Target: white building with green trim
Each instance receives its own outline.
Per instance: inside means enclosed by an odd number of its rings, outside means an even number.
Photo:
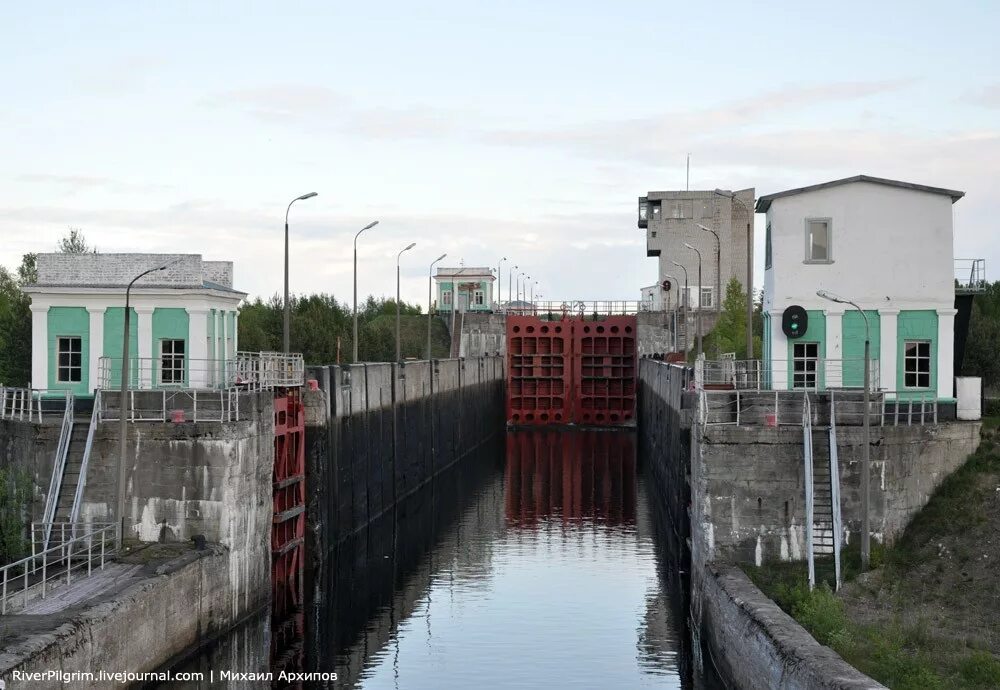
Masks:
[[[871,357],[878,361],[876,387],[898,393],[900,400],[928,394],[943,402],[954,400],[955,285],[952,206],[964,192],[861,175],[763,196],[757,201],[756,212],[766,213],[763,358],[768,363],[769,384],[776,389],[842,387],[862,387],[865,320],[855,308],[818,297],[817,290],[825,290],[857,303],[866,313],[870,326]],[[782,329],[782,313],[791,305],[801,305],[807,312],[807,329],[800,338],[788,339]]]
[[[495,279],[491,267],[466,267],[438,267],[434,279],[436,286],[436,311],[451,312],[457,302],[459,312],[472,311],[488,312],[492,310],[494,302],[493,288]]]
[[[109,386],[120,386],[125,294],[126,286],[138,273],[169,263],[169,268],[149,274],[134,283],[130,295],[130,378],[142,387],[212,387],[223,379],[227,361],[234,361],[237,349],[238,306],[246,294],[233,288],[233,262],[203,261],[201,255],[119,254],[52,254],[37,255],[38,282],[24,289],[31,299],[32,326],[31,387],[56,391],[71,390],[75,396],[89,396],[100,385],[102,357],[111,364],[103,373]]]

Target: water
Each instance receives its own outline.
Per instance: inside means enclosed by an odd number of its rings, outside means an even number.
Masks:
[[[651,512],[652,493],[637,465],[634,435],[621,432],[540,432],[508,433],[505,444],[449,471],[429,488],[398,506],[396,518],[386,518],[339,547],[324,588],[329,595],[310,626],[318,632],[306,644],[304,668],[338,673],[337,688],[519,688],[552,687],[607,688],[692,688],[680,611],[679,584]],[[252,621],[186,666],[185,671],[231,664],[256,669],[262,664],[246,654],[267,622]]]

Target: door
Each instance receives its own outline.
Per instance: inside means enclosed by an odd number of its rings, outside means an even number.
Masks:
[[[459,291],[459,311],[462,312],[468,311],[469,307],[470,300],[470,296],[468,291]]]

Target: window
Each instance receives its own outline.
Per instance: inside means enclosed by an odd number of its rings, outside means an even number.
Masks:
[[[649,203],[649,215],[652,220],[659,220],[661,217],[661,201],[654,201]]]
[[[766,227],[765,242],[765,269],[770,269],[772,265],[772,256],[771,233],[771,224],[767,223]]]
[[[793,388],[815,389],[817,386],[818,342],[795,342],[793,346]]]
[[[700,304],[702,308],[714,308],[714,290],[710,287],[701,287],[701,302]]]
[[[452,290],[443,290],[442,293],[442,305],[452,305]]]
[[[161,374],[160,381],[164,384],[183,384],[185,379],[184,373],[185,347],[185,341],[178,339],[166,339],[160,341],[161,347]],[[227,350],[229,340],[227,337]]]
[[[655,231],[651,231],[651,236],[652,238],[656,238],[657,234],[657,231],[653,230]]]
[[[909,388],[930,388],[931,382],[931,343],[927,341],[904,341],[904,387]]]
[[[57,371],[57,382],[62,383],[78,383],[82,381],[82,337],[57,337],[57,354],[58,358]]]
[[[474,290],[474,304],[478,306],[484,305],[485,301],[485,296],[483,290]]]
[[[672,200],[668,202],[667,211],[667,217],[679,219],[693,218],[693,200],[686,200],[680,199],[678,200]]]
[[[831,248],[831,224],[830,219],[806,219],[806,262],[826,263],[832,261]]]

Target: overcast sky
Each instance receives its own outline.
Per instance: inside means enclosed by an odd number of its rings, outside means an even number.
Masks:
[[[543,1],[463,2],[132,2],[115,3],[4,2],[0,35],[0,263],[13,269],[24,252],[51,251],[69,226],[79,227],[100,251],[190,252],[235,261],[236,287],[263,297],[281,290],[282,217],[289,199],[308,191],[320,194],[292,208],[292,291],[323,291],[350,299],[352,234],[374,218],[382,222],[360,245],[360,292],[393,295],[395,252],[415,240],[403,263],[403,297],[425,303],[427,264],[444,251],[452,264],[493,265],[505,255],[539,279],[546,298],[638,299],[639,288],[656,280],[656,259],[645,257],[644,236],[636,226],[636,198],[650,190],[683,189],[686,153],[692,153],[691,188],[756,188],[758,195],[862,173],[963,190],[968,194],[955,205],[955,256],[986,258],[990,277],[1000,279],[1000,2],[865,2],[811,3]]]

